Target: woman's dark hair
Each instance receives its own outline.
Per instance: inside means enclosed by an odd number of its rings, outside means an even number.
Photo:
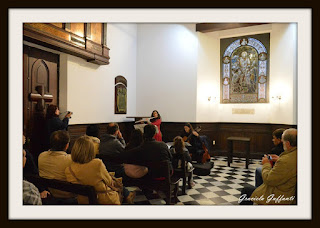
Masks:
[[[194,130],[190,123],[185,123],[184,126],[186,126],[190,128],[190,132],[194,131]]]
[[[276,129],[272,134],[274,136],[278,139],[281,139],[282,137],[282,135],[285,130],[286,129],[281,128],[280,129]]]
[[[161,119],[161,117],[158,111],[157,110],[153,110],[151,114],[151,117],[153,117],[153,113],[156,112],[157,112],[158,116],[157,118],[154,118],[149,121],[152,122],[153,122],[157,120],[157,119]]]
[[[141,130],[139,129],[134,129],[131,134],[130,139],[128,143],[128,146],[132,147],[132,148],[140,146],[143,141],[143,134]]]
[[[174,145],[174,147],[177,154],[183,154],[183,150],[185,146],[184,142],[182,138],[183,137],[177,136],[173,139]]]
[[[90,124],[89,126],[88,124],[86,131],[86,135],[95,137],[99,138],[99,126],[96,124]]]
[[[55,114],[55,113],[58,108],[58,106],[56,105],[52,105],[52,104],[48,106],[46,114],[46,119],[50,119],[54,117],[58,117],[59,116]]]

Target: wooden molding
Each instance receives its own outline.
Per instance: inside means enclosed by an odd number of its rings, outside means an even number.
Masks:
[[[89,50],[86,49],[86,42],[85,38],[80,37],[75,34],[72,34],[57,27],[49,24],[43,24],[35,26],[32,26],[28,24],[23,24],[23,36],[24,40],[34,43],[56,50],[79,57],[85,59],[90,62],[100,65],[108,65],[110,57],[109,56],[109,50],[106,46],[105,49],[108,50],[103,52],[102,44],[100,46],[100,51],[98,51],[96,47]],[[99,44],[93,44],[94,46],[99,46]],[[92,44],[91,40],[89,43]]]
[[[240,28],[259,25],[266,24],[268,23],[198,23],[200,24],[196,24],[196,31],[199,32],[205,33],[231,29]]]

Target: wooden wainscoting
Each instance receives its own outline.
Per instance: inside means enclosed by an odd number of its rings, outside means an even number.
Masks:
[[[210,148],[208,148],[211,155],[220,155],[227,156],[227,138],[231,136],[242,137],[251,137],[250,150],[251,158],[261,158],[264,154],[269,153],[273,146],[272,139],[272,132],[279,128],[296,128],[296,125],[268,124],[244,123],[191,123],[194,128],[201,125],[200,135],[205,135],[208,137]],[[167,142],[168,141],[172,141],[175,136],[179,135],[183,129],[184,123],[162,122],[161,126],[161,130],[163,134],[163,140]],[[239,157],[245,157],[245,144],[238,142],[234,142],[234,156]],[[215,145],[213,145],[213,141],[215,141]]]
[[[282,128],[286,129],[291,127],[296,128],[296,125],[270,124],[242,123],[209,123],[200,122],[196,123],[191,123],[194,128],[201,125],[200,135],[205,135],[208,137],[210,148],[208,148],[211,155],[218,155],[227,156],[227,138],[231,136],[242,137],[251,137],[250,150],[251,158],[255,158],[260,159],[265,154],[270,153],[272,146],[273,148],[272,137],[272,132],[278,128]],[[179,135],[183,129],[184,123],[174,122],[162,122],[161,127],[161,131],[163,135],[163,142],[171,142],[175,136]],[[69,144],[71,149],[75,140],[80,136],[85,134],[88,124],[79,124],[77,125],[69,125],[69,131],[71,140]],[[134,128],[134,122],[122,122],[118,124],[126,142],[129,140],[131,133]],[[240,142],[234,142],[234,157],[245,157],[245,145]],[[107,123],[101,123],[99,124],[101,134],[106,132]],[[213,145],[213,140],[216,143]]]

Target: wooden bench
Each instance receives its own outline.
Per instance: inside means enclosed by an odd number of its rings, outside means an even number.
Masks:
[[[113,158],[99,154],[97,158],[104,160],[110,161],[121,164],[123,163],[130,164],[134,164],[148,167],[149,171],[156,170],[158,174],[160,174],[162,178],[158,178],[156,179],[150,176],[150,172],[145,177],[135,179],[131,178],[123,184],[128,187],[131,186],[139,187],[141,189],[147,189],[152,190],[159,191],[163,192],[166,196],[166,204],[175,204],[177,201],[178,184],[181,179],[181,177],[175,175],[171,175],[170,170],[170,161],[156,161],[150,162],[126,160],[115,158]]]
[[[73,193],[76,195],[80,195],[87,196],[89,200],[89,204],[95,205],[98,204],[96,192],[93,186],[77,184],[74,184],[69,182],[53,179],[49,179],[38,176],[33,175],[29,175],[25,177],[25,178],[30,182],[37,186],[42,186],[47,189],[50,188],[56,189],[68,192]]]

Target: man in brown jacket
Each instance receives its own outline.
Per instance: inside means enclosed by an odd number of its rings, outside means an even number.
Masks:
[[[272,161],[275,162],[273,169],[267,156],[263,157],[262,162],[263,167],[262,170],[263,184],[254,190],[250,197],[251,198],[246,198],[245,194],[240,196],[239,201],[249,201],[253,202],[256,204],[271,204],[275,205],[294,204],[296,201],[297,168],[297,130],[292,128],[284,131],[282,137],[284,152],[281,153],[280,156],[272,155]]]
[[[69,133],[64,130],[60,130],[52,133],[50,138],[51,150],[43,152],[39,155],[38,161],[39,171],[39,175],[44,178],[50,179],[54,179],[58,180],[67,181],[65,174],[65,169],[71,165],[72,160],[71,155],[64,152],[68,149],[70,140]],[[74,198],[73,194],[66,192],[54,189],[50,189],[50,191],[55,198]]]

